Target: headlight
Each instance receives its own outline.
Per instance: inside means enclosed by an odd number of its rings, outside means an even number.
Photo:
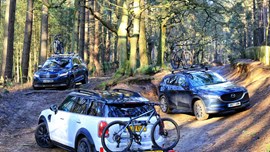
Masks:
[[[217,95],[203,95],[203,97],[210,99],[219,99],[221,97]]]
[[[59,74],[60,77],[65,76],[69,75],[68,74],[68,72],[63,73]]]
[[[36,73],[34,73],[34,77],[38,77],[40,76]]]

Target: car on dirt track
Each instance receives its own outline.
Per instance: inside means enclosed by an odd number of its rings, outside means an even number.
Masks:
[[[220,113],[222,112],[234,110],[239,111],[243,110],[249,107],[250,105],[248,92],[246,88],[236,85],[230,82],[225,79],[220,75],[210,70],[184,70],[177,72],[173,72],[163,78],[158,87],[159,100],[161,104],[161,110],[166,113],[170,113],[174,110],[186,113],[192,112],[198,120],[204,120],[208,119],[210,114]]]
[[[52,87],[59,87],[74,88],[76,84],[76,83],[80,82],[84,84],[88,82],[88,71],[86,65],[80,57],[76,54],[54,54],[42,65],[44,66],[39,66],[39,70],[38,71],[34,73],[34,78],[33,83],[32,85],[34,89],[38,89]]]
[[[101,141],[101,137],[104,129],[109,123],[116,120],[127,121],[130,119],[131,114],[137,116],[151,109],[152,108],[146,105],[124,109],[112,106],[106,103],[115,103],[119,102],[124,103],[128,101],[137,102],[148,102],[149,100],[141,96],[139,93],[127,90],[120,89],[116,89],[109,91],[93,91],[79,89],[68,94],[67,96],[60,106],[53,105],[48,109],[42,111],[38,120],[38,126],[35,132],[35,138],[37,143],[40,147],[47,148],[53,147],[55,145],[68,150],[81,152],[88,151],[104,151]],[[151,131],[151,125],[148,125],[144,132],[142,133],[143,139],[141,139],[141,145],[134,143],[132,144],[131,148],[136,151],[140,149],[148,150],[152,150]],[[149,117],[142,117],[139,121],[145,121]],[[150,121],[154,124],[157,120],[153,117]],[[125,112],[128,110],[128,114]]]

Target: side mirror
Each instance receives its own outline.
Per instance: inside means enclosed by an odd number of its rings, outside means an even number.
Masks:
[[[38,69],[41,69],[42,67],[42,65],[38,65]]]
[[[190,89],[189,84],[188,82],[185,82],[183,86],[183,87],[185,90],[189,90]]]
[[[74,64],[73,67],[74,68],[78,68],[80,66],[78,64]]]
[[[55,112],[56,115],[58,110],[58,109],[56,104],[52,105],[51,104],[50,109],[51,111]]]

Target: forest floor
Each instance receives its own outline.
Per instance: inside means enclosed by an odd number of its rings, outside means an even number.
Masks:
[[[204,121],[197,121],[193,115],[177,113],[171,114],[164,114],[159,110],[162,116],[172,118],[178,123],[180,130],[180,141],[174,150],[183,152],[220,151],[236,152],[237,151],[263,151],[261,152],[270,151],[270,95],[270,69],[264,66],[259,62],[253,62],[249,60],[241,60],[233,67],[229,65],[211,68],[215,71],[221,74],[230,80],[240,85],[244,86],[249,90],[251,106],[248,110],[237,113],[235,111],[222,114],[214,115],[209,119]],[[70,90],[57,90],[49,89],[36,91],[30,88],[30,83],[28,86],[20,87],[16,87],[9,89],[9,93],[1,93],[0,104],[0,152],[64,152],[61,148],[46,149],[38,147],[34,138],[34,132],[37,125],[37,120],[39,115],[42,110],[47,108],[52,104],[60,104]],[[153,76],[151,81],[138,81],[131,83],[121,83],[114,87],[121,88],[129,88],[139,92],[143,95],[151,100],[157,100],[156,91],[156,86],[163,76],[170,72],[163,71]],[[89,78],[89,83],[82,87],[90,89],[94,89],[98,84],[110,79],[108,77]]]

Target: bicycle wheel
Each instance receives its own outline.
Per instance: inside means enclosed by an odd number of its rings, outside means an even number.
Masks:
[[[183,67],[188,67],[192,66],[193,62],[193,56],[191,52],[189,51],[183,51],[182,53],[182,57]]]
[[[180,65],[182,65],[181,57],[181,53],[182,52],[178,51],[174,53],[171,58],[171,65],[173,69],[176,69],[180,67]]]
[[[172,150],[177,144],[180,138],[180,132],[178,128],[177,123],[173,120],[169,118],[162,118],[156,122],[153,126],[152,130],[151,131],[151,139],[153,144],[159,148],[163,150]]]
[[[101,138],[102,145],[107,152],[119,152],[128,151],[132,143],[133,139],[132,131],[131,131],[129,127],[126,127],[126,125],[124,122],[118,121],[114,121],[110,123],[105,128],[103,131]]]

